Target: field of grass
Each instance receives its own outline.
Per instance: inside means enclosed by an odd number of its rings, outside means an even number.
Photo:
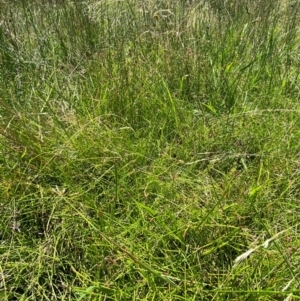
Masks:
[[[283,3],[279,0],[176,0],[126,0],[46,1],[0,1],[0,300],[44,301],[61,300],[83,301],[110,300],[188,301],[207,300],[300,300],[300,14],[300,6],[296,1]]]

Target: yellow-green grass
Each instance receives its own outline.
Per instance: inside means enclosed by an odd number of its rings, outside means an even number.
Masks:
[[[0,300],[281,300],[300,300],[299,285],[299,119],[299,7],[296,2],[283,4],[279,1],[135,1],[24,1],[6,1],[0,4],[0,291]]]

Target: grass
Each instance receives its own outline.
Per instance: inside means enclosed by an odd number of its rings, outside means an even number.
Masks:
[[[236,0],[230,1],[110,1],[21,1],[0,3],[0,215],[0,300],[210,300],[300,300],[299,263],[299,138],[299,97],[300,93],[299,70],[299,8],[297,2]]]

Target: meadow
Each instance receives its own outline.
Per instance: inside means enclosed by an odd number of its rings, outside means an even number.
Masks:
[[[300,102],[300,6],[297,1],[263,0],[252,1],[244,0],[132,0],[40,1],[0,1],[0,300],[40,301],[153,300],[157,301],[300,300]]]

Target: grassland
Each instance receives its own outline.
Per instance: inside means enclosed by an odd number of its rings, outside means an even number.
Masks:
[[[280,0],[184,1],[129,0],[123,1],[29,1],[21,0],[0,2],[0,275],[0,301],[101,300],[215,300],[300,300],[300,235],[299,231],[300,215],[300,102],[300,8],[297,2],[283,4]]]

